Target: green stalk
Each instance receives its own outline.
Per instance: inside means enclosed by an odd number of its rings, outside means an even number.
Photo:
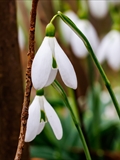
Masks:
[[[85,36],[77,27],[70,19],[59,11],[58,10],[58,14],[61,19],[77,34],[81,39],[85,45],[93,60],[101,75],[105,84],[106,88],[107,88],[109,93],[111,97],[115,107],[118,115],[120,119],[120,110],[118,102],[113,91],[111,87],[111,85],[104,71],[96,57],[94,52],[88,40]]]
[[[80,124],[78,123],[73,111],[70,105],[65,92],[59,83],[55,80],[53,84],[52,84],[55,89],[59,92],[63,99],[70,112],[71,115],[74,123],[76,127],[79,134],[79,136],[81,139],[84,149],[85,155],[87,160],[91,160],[90,154],[85,140],[84,136],[80,127]]]

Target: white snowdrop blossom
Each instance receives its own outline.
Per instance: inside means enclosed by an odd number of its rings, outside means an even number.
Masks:
[[[105,61],[106,60],[111,68],[114,70],[116,70],[116,71],[120,69],[120,32],[116,30],[111,30],[102,40],[97,51],[97,55],[98,59],[100,62],[101,63]]]
[[[61,77],[66,86],[75,89],[77,88],[77,80],[75,72],[73,67],[70,61],[62,49],[59,45],[55,37],[50,37],[46,36],[43,41],[35,56],[32,64],[32,68],[31,73],[32,81],[33,85],[36,90],[42,89],[42,88],[51,84],[54,80],[56,76],[58,70],[59,70]]]
[[[106,16],[108,11],[108,4],[107,0],[88,0],[88,2],[91,14],[95,17],[98,18],[102,18]]]
[[[81,20],[79,19],[76,23],[76,25],[80,30],[87,38],[91,45],[94,51],[96,51],[97,47],[98,47],[99,41],[96,31],[92,24],[87,20]],[[76,56],[81,58],[84,57],[82,58],[86,57],[86,56],[88,52],[82,40],[74,33],[71,34],[70,44],[73,51]]]
[[[70,27],[65,24],[61,19],[60,22],[60,26],[59,24],[63,38],[68,45],[69,43],[72,48],[74,54],[78,57],[86,57],[87,53],[87,50],[81,39],[74,33]],[[90,43],[95,51],[99,43],[99,40],[95,29],[91,23],[87,20],[79,19],[79,18],[73,11],[69,10],[64,13],[64,14],[73,21],[78,28],[83,32],[90,42]]]
[[[109,6],[112,5],[119,5],[120,4],[120,0],[88,0],[88,3],[90,11],[92,15],[93,16],[97,18],[104,18],[107,14],[109,10]]]
[[[48,121],[57,139],[60,140],[62,138],[63,132],[61,123],[55,111],[52,107],[47,101],[43,95],[41,96],[36,95],[34,99],[29,108],[29,114],[28,118],[26,131],[25,138],[25,142],[29,142],[33,140],[37,135],[41,133],[44,128],[45,125]]]
[[[63,39],[65,42],[65,43],[69,44],[70,42],[71,37],[71,33],[73,32],[71,28],[67,25],[60,19],[59,21],[59,25],[60,29]],[[64,12],[64,16],[65,15],[69,18],[70,18],[75,24],[78,19],[78,16],[71,10],[67,10],[69,11]]]

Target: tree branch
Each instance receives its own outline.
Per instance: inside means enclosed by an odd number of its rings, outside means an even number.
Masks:
[[[27,56],[28,60],[27,61],[26,78],[26,84],[24,96],[23,107],[21,115],[21,125],[19,139],[18,145],[16,153],[15,158],[14,160],[21,160],[23,150],[24,146],[24,141],[25,137],[26,127],[28,116],[28,109],[30,100],[30,96],[32,84],[31,79],[31,67],[34,56],[34,46],[35,40],[34,42],[35,32],[35,26],[36,16],[36,12],[38,1],[39,0],[33,0],[32,2],[32,6],[30,22],[29,40],[29,47]]]

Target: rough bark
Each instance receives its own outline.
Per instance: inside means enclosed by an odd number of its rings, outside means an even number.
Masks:
[[[36,12],[38,1],[39,0],[32,0],[32,4],[30,20],[29,37],[29,43],[27,56],[27,60],[26,77],[26,81],[25,81],[26,83],[24,95],[23,106],[21,116],[21,124],[19,138],[18,144],[14,160],[21,160],[23,152],[24,146],[25,143],[24,143],[26,128],[28,116],[28,111],[30,99],[31,90],[32,86],[31,75],[31,69],[32,63],[34,56],[35,33],[35,28],[36,16]]]
[[[14,159],[16,149],[19,135],[20,123],[20,117],[23,100],[23,92],[22,73],[21,68],[19,51],[17,34],[16,13],[16,7],[15,0],[10,1],[8,0],[7,0],[0,1],[0,159],[3,160],[10,160]],[[28,160],[28,152],[27,148],[25,154],[23,158],[24,160]]]

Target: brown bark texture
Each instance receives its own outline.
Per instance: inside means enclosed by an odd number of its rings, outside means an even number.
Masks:
[[[22,73],[20,61],[17,32],[16,15],[16,7],[15,0],[10,1],[8,0],[4,0],[0,1],[0,160],[13,160],[15,155],[19,135],[20,121],[20,117],[23,100],[23,90]],[[25,156],[24,154],[23,160],[28,160],[28,151],[26,148]]]
[[[27,56],[27,60],[26,77],[26,84],[24,96],[23,105],[21,116],[21,124],[19,138],[18,144],[15,157],[14,160],[21,160],[23,152],[24,146],[25,143],[24,143],[26,128],[28,116],[28,111],[30,99],[31,89],[32,85],[31,76],[31,69],[32,63],[34,56],[34,52],[35,36],[35,28],[36,16],[36,12],[38,1],[39,0],[32,0],[32,6],[30,20],[29,37],[29,46]]]

